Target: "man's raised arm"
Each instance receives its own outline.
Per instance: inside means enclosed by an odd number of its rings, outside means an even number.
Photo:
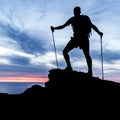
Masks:
[[[53,31],[54,33],[54,30],[64,29],[62,28],[66,27],[65,23],[64,25],[59,26],[55,27],[51,26],[52,33]]]
[[[51,29],[53,33],[55,29],[56,30],[62,29],[69,25],[70,25],[71,21],[71,19],[69,19],[65,24],[55,27],[51,26]]]

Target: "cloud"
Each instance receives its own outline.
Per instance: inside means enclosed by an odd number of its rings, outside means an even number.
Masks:
[[[19,29],[16,28],[16,29],[9,25],[6,25],[2,24],[0,25],[1,29],[3,29],[5,35],[11,39],[15,41],[12,41],[15,43],[16,42],[21,48],[23,50],[26,52],[31,53],[33,53],[39,50],[40,52],[44,51],[43,45],[42,47],[43,42],[42,41],[44,40],[38,40],[38,39],[31,36],[24,32],[20,32]]]

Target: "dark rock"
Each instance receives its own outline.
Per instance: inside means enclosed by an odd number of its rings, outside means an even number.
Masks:
[[[2,101],[1,104],[4,104],[4,108],[6,108],[9,112],[11,108],[15,110],[16,109],[18,109],[20,113],[22,108],[22,112],[31,112],[31,110],[36,113],[38,109],[46,112],[50,111],[54,111],[58,112],[63,111],[61,112],[67,111],[71,111],[73,112],[78,111],[83,108],[85,109],[89,106],[95,106],[96,110],[97,109],[101,107],[103,108],[107,107],[106,108],[110,105],[117,106],[119,105],[120,97],[120,84],[112,81],[106,80],[101,80],[100,78],[96,77],[91,77],[86,73],[75,71],[73,71],[69,72],[64,70],[58,69],[54,69],[50,70],[48,75],[49,81],[45,83],[45,87],[42,87],[38,85],[34,85],[30,88],[27,88],[23,93],[16,95],[2,94],[1,92],[0,97]]]

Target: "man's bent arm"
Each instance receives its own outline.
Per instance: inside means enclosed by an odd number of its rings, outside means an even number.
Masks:
[[[92,23],[92,27],[102,38],[103,34],[103,33],[99,31],[99,29],[93,24]]]
[[[99,35],[100,32],[98,28],[93,24],[92,23],[92,27]]]

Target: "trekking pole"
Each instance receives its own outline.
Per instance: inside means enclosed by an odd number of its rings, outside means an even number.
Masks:
[[[104,80],[104,76],[103,65],[103,55],[102,42],[102,37],[100,37],[101,45],[101,60],[102,72],[102,80]]]
[[[56,47],[54,37],[53,31],[52,30],[52,35],[54,47],[55,55],[57,68],[58,68],[58,62],[57,58]]]

